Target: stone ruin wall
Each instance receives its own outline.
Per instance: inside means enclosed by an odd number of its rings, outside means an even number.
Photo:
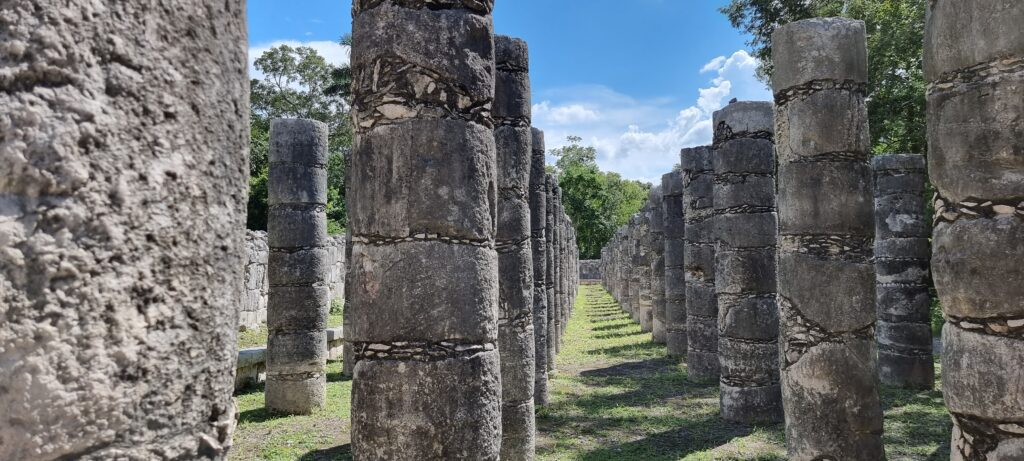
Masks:
[[[266,323],[268,287],[267,278],[267,263],[269,251],[266,231],[247,231],[245,239],[246,257],[244,275],[244,285],[241,299],[239,325],[241,331],[258,328]],[[345,260],[345,240],[343,235],[329,236],[328,249],[328,259],[330,267],[328,282],[332,301],[344,302]]]
[[[602,278],[601,260],[581,260],[579,263],[579,275],[581,280],[601,280]]]

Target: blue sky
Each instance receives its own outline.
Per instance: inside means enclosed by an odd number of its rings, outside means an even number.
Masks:
[[[711,114],[734,97],[744,100],[769,100],[770,92],[752,76],[756,63],[747,53],[746,37],[731,27],[718,9],[726,0],[496,0],[495,32],[524,38],[530,45],[535,126],[546,131],[548,148],[561,146],[568,135],[582,136],[585,143],[597,147],[602,168],[617,171],[630,178],[654,181],[678,162],[679,148],[711,143]],[[333,43],[351,29],[350,0],[249,0],[250,59],[277,43],[305,44],[315,47],[332,62],[347,62],[347,50]]]

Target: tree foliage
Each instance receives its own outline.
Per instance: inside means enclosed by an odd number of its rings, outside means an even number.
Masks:
[[[317,120],[327,124],[330,130],[328,176],[328,198],[327,213],[329,230],[333,233],[341,232],[347,220],[344,202],[344,153],[352,144],[352,130],[348,112],[351,72],[348,66],[335,66],[329,63],[312,48],[281,45],[267,51],[255,60],[254,67],[263,74],[263,78],[251,80],[251,139],[250,194],[247,225],[250,229],[265,230],[268,211],[267,202],[267,182],[270,124],[274,118],[301,118]],[[348,44],[348,38],[343,36],[341,44]]]
[[[629,218],[641,208],[647,199],[650,185],[639,181],[623,179],[619,174],[601,171],[596,162],[596,148],[583,146],[581,137],[569,136],[567,146],[551,150],[551,154],[557,158],[554,171],[562,191],[562,199],[566,212],[572,220],[577,234],[577,243],[580,249],[580,257],[584,259],[599,259],[601,250],[612,237],[618,227],[627,223]]]
[[[841,16],[865,21],[868,34],[869,72],[868,93],[868,107],[873,149],[877,153],[924,153],[926,149],[925,126],[925,86],[922,67],[925,2],[918,0],[732,0],[722,11],[734,26],[750,34],[753,53],[761,62],[758,73],[765,82],[771,72],[771,35],[777,27],[792,21],[814,17]]]

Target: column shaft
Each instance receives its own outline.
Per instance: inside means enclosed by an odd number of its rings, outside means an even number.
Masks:
[[[683,198],[685,221],[684,233],[685,294],[688,345],[687,362],[689,377],[698,380],[718,380],[720,374],[718,356],[718,304],[715,289],[715,250],[713,222],[713,179],[712,150],[710,146],[683,149],[681,156],[683,175]]]
[[[501,460],[532,460],[534,455],[534,397],[535,361],[533,317],[533,271],[531,243],[531,217],[529,205],[532,147],[532,134],[530,126],[530,97],[528,48],[523,40],[498,35],[495,39],[497,73],[494,109],[498,180],[497,246],[499,267],[499,343],[502,383],[502,437]]]
[[[776,270],[777,218],[775,203],[775,164],[773,140],[773,111],[771,102],[734,102],[714,114],[715,137],[714,180],[715,235],[717,240],[715,278],[718,312],[721,414],[727,420],[743,422],[773,422],[782,420],[782,405],[779,381],[778,312],[776,301]]]
[[[491,110],[495,89],[492,2],[462,1],[440,3],[426,9],[405,1],[356,0],[353,5],[353,110],[356,130],[350,173],[352,195],[348,199],[352,245],[349,310],[356,359],[352,393],[352,447],[355,460],[498,460],[501,442],[502,391],[498,342],[498,256],[495,248],[497,185],[495,135]]]
[[[325,405],[327,344],[326,327],[331,291],[328,286],[329,258],[326,209],[327,195],[328,127],[322,122],[299,119],[275,119],[271,124],[268,187],[268,280],[269,284],[267,324],[268,332],[265,404],[269,411],[290,414],[309,414]]]
[[[924,63],[928,102],[929,174],[938,194],[935,201],[936,222],[932,244],[932,268],[936,288],[946,321],[943,331],[942,386],[947,407],[953,417],[952,460],[1018,460],[1024,452],[1024,330],[1024,198],[1024,22],[1024,3],[1012,0],[978,0],[970,2],[930,1],[925,32]]]
[[[883,460],[882,415],[879,397],[874,332],[875,279],[873,261],[873,193],[865,95],[867,75],[867,60],[864,23],[842,19],[811,19],[791,23],[776,30],[773,39],[773,89],[775,93],[779,231],[778,282],[782,359],[781,375],[789,459],[798,461],[830,458],[848,460]]]

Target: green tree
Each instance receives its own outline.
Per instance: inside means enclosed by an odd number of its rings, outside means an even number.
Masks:
[[[616,173],[602,172],[596,163],[596,149],[590,146],[582,146],[580,137],[570,136],[566,146],[554,149],[550,153],[557,158],[554,171],[562,191],[562,199],[566,212],[572,220],[577,234],[577,243],[580,249],[581,258],[591,259],[600,257],[600,251],[612,237],[616,229],[627,222],[630,216],[641,209],[647,197],[651,185],[637,181],[623,179]]]
[[[772,68],[771,55],[771,35],[777,27],[792,21],[814,17],[841,16],[865,21],[868,35],[869,68],[868,107],[874,153],[910,152],[923,154],[926,150],[925,125],[925,86],[922,67],[925,2],[918,0],[732,0],[722,11],[734,26],[750,34],[753,53],[760,61],[759,76],[766,82]]]
[[[344,152],[352,146],[352,129],[348,114],[350,93],[351,71],[347,65],[335,66],[329,63],[312,48],[281,45],[265,52],[254,62],[254,67],[263,74],[263,78],[251,80],[251,147],[250,192],[247,224],[250,229],[265,230],[267,217],[267,178],[270,123],[274,118],[302,118],[318,120],[328,125],[330,130],[329,147],[327,216],[329,231],[336,233],[342,232],[347,220],[344,202]],[[342,37],[341,44],[350,44],[350,37]]]

